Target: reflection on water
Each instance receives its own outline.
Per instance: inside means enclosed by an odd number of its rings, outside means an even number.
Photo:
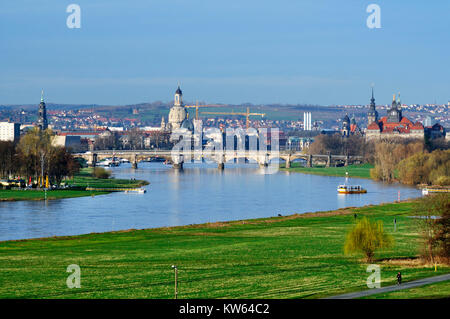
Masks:
[[[400,190],[402,199],[421,196],[421,191],[400,185],[387,185],[363,179],[350,179],[349,183],[359,184],[368,190],[368,194],[338,195],[336,189],[337,185],[344,182],[344,178],[309,175],[282,171],[276,174],[266,175],[255,165],[239,165],[227,164],[225,171],[218,170],[215,165],[199,164],[186,164],[184,171],[177,171],[161,163],[140,163],[139,169],[133,170],[129,164],[111,170],[117,178],[132,178],[148,180],[151,184],[147,186],[147,194],[120,193],[98,196],[49,201],[0,202],[0,240],[5,240],[79,234],[136,228],[137,229],[264,217],[327,210],[351,206],[360,206],[395,201]]]

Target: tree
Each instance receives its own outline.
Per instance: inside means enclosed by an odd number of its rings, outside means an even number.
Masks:
[[[0,141],[0,176],[3,177],[7,177],[17,170],[17,162],[15,159],[15,145],[13,142],[5,141]]]
[[[422,237],[422,243],[423,247],[422,252],[422,257],[427,261],[434,263],[437,256],[444,258],[447,262],[449,261],[450,245],[450,195],[442,193],[424,197],[415,204],[414,211],[415,214],[421,217],[419,220],[419,228],[421,229]]]
[[[430,184],[443,186],[450,185],[450,150],[443,151],[441,150],[436,150],[431,153],[418,153],[411,156],[402,161],[398,164],[399,174],[399,180],[403,183],[412,185],[419,184]]]
[[[49,129],[42,131],[37,128],[33,128],[19,140],[18,151],[20,155],[21,161],[22,174],[29,176],[40,176],[42,168],[46,171],[52,147],[51,138],[52,140],[52,131]],[[47,166],[44,164],[47,163]]]
[[[398,166],[397,165],[403,160],[414,154],[423,153],[424,149],[424,143],[420,141],[400,138],[398,139],[386,139],[375,145],[375,151],[374,162],[375,166],[371,171],[371,177],[376,180],[380,180],[386,182],[391,182],[395,180],[395,172]]]
[[[128,142],[130,149],[134,150],[139,149],[143,149],[144,147],[143,143],[144,137],[143,132],[138,128],[133,128],[129,131],[128,132]]]
[[[345,254],[350,254],[356,252],[362,252],[365,256],[367,262],[373,262],[375,251],[382,248],[388,248],[392,246],[393,240],[391,236],[384,232],[382,221],[373,222],[365,217],[357,222],[355,226],[350,231],[347,236],[344,247]]]

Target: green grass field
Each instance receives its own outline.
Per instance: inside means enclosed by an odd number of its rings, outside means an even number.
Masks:
[[[368,296],[361,299],[427,299],[446,298],[450,298],[450,281],[447,281],[438,283],[431,284],[420,287],[413,288],[387,293],[379,294]]]
[[[0,201],[8,201],[31,200],[44,200],[45,196],[44,191],[28,190],[0,190]],[[69,190],[52,190],[47,192],[47,199],[50,200],[57,199],[72,198],[86,196],[93,196],[98,195],[107,194],[107,192],[92,191],[92,192],[87,191]]]
[[[386,231],[395,237],[395,247],[376,254],[377,262],[382,268],[382,286],[394,284],[397,272],[402,271],[404,282],[421,278],[450,272],[450,267],[439,266],[437,272],[431,267],[392,263],[386,260],[415,258],[418,254],[418,233],[417,220],[407,217],[414,203],[395,203],[351,209],[342,209],[335,212],[292,216],[145,230],[139,230],[34,240],[0,242],[0,298],[173,298],[174,273],[171,265],[177,265],[179,270],[179,298],[316,298],[366,289],[367,265],[360,260],[361,256],[344,256],[343,245],[346,233],[355,222],[354,213],[360,218],[364,216],[383,221]],[[81,289],[70,289],[66,287],[67,267],[71,264],[78,264],[81,268]],[[397,217],[397,232],[393,228],[393,218]]]
[[[78,175],[74,176],[74,179],[68,180],[66,182],[67,184],[80,187],[109,188],[137,188],[148,184],[148,182],[140,180],[117,179],[113,178],[105,179],[99,179],[92,176],[92,168],[83,168]],[[0,201],[38,200],[45,200],[45,195],[44,191],[38,190],[0,190]],[[90,196],[101,195],[110,193],[111,192],[99,191],[86,191],[81,189],[79,190],[51,190],[47,191],[47,199],[49,200]]]
[[[141,180],[118,179],[114,178],[104,179],[100,179],[92,176],[92,168],[83,168],[74,178],[73,180],[69,180],[66,182],[70,185],[74,185],[82,187],[108,188],[135,188],[143,186],[148,184],[148,182]]]
[[[331,176],[345,177],[347,171],[349,177],[353,178],[357,177],[358,178],[370,178],[370,169],[374,167],[374,166],[370,164],[350,165],[346,167],[314,167],[310,168],[301,166],[299,163],[293,163],[289,169],[281,168],[282,170],[301,173]]]

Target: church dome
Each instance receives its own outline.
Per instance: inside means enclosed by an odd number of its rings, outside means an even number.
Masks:
[[[348,116],[349,115],[345,115],[344,119],[343,117],[343,122],[346,123],[350,123],[350,120]]]
[[[186,129],[190,131],[194,131],[194,127],[192,121],[188,120],[190,119],[185,119],[181,124],[181,128]]]
[[[175,93],[178,94],[182,95],[182,92],[179,86],[178,87]]]

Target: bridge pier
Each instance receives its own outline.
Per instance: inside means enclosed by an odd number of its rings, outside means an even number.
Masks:
[[[183,162],[179,162],[181,163],[173,163],[172,168],[173,166],[173,169],[179,170],[183,170]]]
[[[218,167],[219,170],[224,170],[226,159],[226,158],[225,154],[218,154],[216,158],[217,159]]]
[[[330,167],[331,163],[331,155],[328,155],[327,157],[327,161],[326,166],[327,168]]]
[[[348,166],[349,164],[349,156],[347,155],[345,159],[345,161],[344,166]]]
[[[137,169],[138,167],[138,162],[137,155],[134,155],[134,158],[132,166],[133,169]]]
[[[309,154],[307,160],[306,167],[312,167],[312,164],[313,158],[311,154]]]
[[[92,153],[90,156],[90,161],[88,162],[88,166],[90,167],[94,167],[94,168],[96,167],[97,159],[97,155],[96,153]]]
[[[291,166],[291,161],[290,156],[288,156],[285,161],[285,168],[290,168]]]

